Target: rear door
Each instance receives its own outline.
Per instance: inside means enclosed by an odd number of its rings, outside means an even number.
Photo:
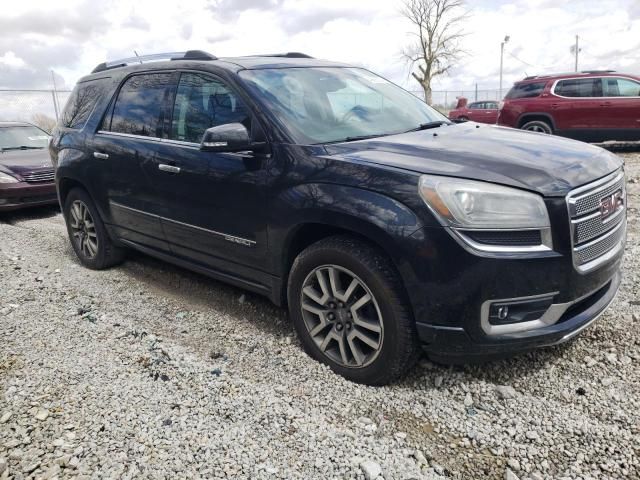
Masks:
[[[553,88],[550,107],[555,123],[555,129],[561,132],[572,131],[578,135],[588,135],[588,130],[592,129],[603,128],[602,107],[602,86],[600,78],[589,77],[558,80]]]
[[[155,161],[160,165],[174,166],[174,172],[165,171],[155,184],[164,200],[171,207],[162,220],[164,230],[174,254],[206,265],[218,271],[258,283],[266,283],[256,270],[264,270],[267,261],[266,200],[266,166],[269,156],[250,153],[221,153],[201,151],[199,147],[205,130],[213,126],[237,122],[256,132],[258,127],[243,99],[222,80],[211,74],[184,71],[180,74],[168,141],[163,143]]]
[[[606,120],[607,127],[618,130],[619,139],[633,139],[637,140],[640,133],[640,82],[628,78],[610,77],[603,77],[603,98],[601,102],[603,106],[603,115]]]
[[[99,164],[96,182],[108,208],[110,220],[121,237],[139,244],[162,250],[169,250],[161,226],[160,217],[166,213],[166,207],[155,186],[158,174],[155,158],[165,133],[170,114],[172,87],[175,83],[176,72],[154,72],[130,76],[121,85],[114,103],[103,120],[102,126],[92,140],[93,160]]]

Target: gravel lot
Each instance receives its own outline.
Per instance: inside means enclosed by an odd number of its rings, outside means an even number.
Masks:
[[[638,211],[640,207],[640,154],[625,154],[629,182],[629,232],[624,281],[620,294],[606,316],[572,343],[481,366],[443,367],[424,360],[404,382],[376,389],[348,383],[302,353],[285,313],[257,296],[133,253],[123,266],[100,273],[80,268],[68,243],[62,217],[55,209],[41,209],[0,216],[0,478],[288,478],[482,479],[640,478],[640,257]]]

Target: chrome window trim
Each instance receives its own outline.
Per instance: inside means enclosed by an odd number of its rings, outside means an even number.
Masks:
[[[569,97],[557,94],[555,91],[557,84],[562,81],[570,80],[593,79],[598,79],[602,80],[606,78],[625,79],[639,84],[640,86],[640,81],[636,80],[636,79],[624,76],[605,76],[601,77],[588,76],[576,77],[564,78],[555,80],[549,93],[556,97],[566,99],[573,99],[571,100],[580,99],[621,99],[619,98],[628,99],[640,99],[640,96],[615,96],[611,97],[607,96],[595,97]],[[604,94],[604,88],[603,91]]]
[[[151,141],[153,142],[167,144],[174,144],[180,146],[184,146],[200,148],[200,144],[193,142],[188,142],[152,136],[145,136],[141,135],[107,131],[103,130],[99,130],[97,134],[120,137]]]
[[[165,217],[150,213],[123,205],[117,202],[109,201],[110,206],[114,206],[117,208],[128,210],[148,216],[157,219],[161,221],[165,221],[183,226],[207,233],[224,238],[224,240],[239,244],[246,246],[252,246],[256,245],[256,241],[233,235],[208,229],[190,224],[182,222]]]

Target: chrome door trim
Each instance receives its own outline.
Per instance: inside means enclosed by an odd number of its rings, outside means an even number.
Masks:
[[[256,243],[256,241],[216,231],[193,225],[168,218],[164,217],[159,217],[164,221],[165,221],[190,228],[210,234],[217,236],[222,237],[227,241],[240,244],[246,246],[254,246]]]
[[[146,212],[111,201],[109,201],[110,206],[114,206],[120,208],[128,210],[148,216],[157,219],[193,229],[207,233],[224,238],[224,240],[249,247],[255,246],[257,242],[256,241],[233,235],[208,229],[157,215]]]

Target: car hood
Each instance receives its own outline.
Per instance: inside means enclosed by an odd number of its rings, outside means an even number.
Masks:
[[[607,175],[622,165],[622,160],[606,150],[580,142],[553,136],[494,126],[481,125],[471,122],[459,125],[447,125],[439,128],[352,142],[327,145],[326,150],[330,158],[373,163],[400,168],[420,173],[442,175],[486,181],[534,191],[546,196],[564,196],[572,189]]]
[[[11,150],[0,153],[0,171],[15,173],[19,175],[28,172],[43,170],[51,170],[53,167],[48,150],[46,149],[18,150]]]

